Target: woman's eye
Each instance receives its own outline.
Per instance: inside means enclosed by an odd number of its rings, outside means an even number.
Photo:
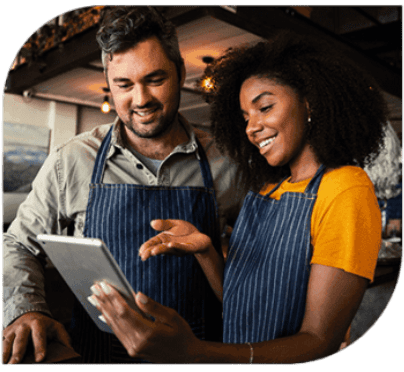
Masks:
[[[270,104],[272,105],[262,107],[260,110],[262,112],[266,112],[270,110],[273,106],[273,104]]]

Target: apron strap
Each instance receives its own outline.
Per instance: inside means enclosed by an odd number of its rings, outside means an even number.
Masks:
[[[322,163],[318,169],[306,188],[305,190],[305,194],[311,193],[316,195],[322,178],[322,176],[326,168]],[[266,196],[268,197],[277,190],[280,186],[289,176],[285,176]]]
[[[113,126],[112,126],[109,131],[107,135],[102,142],[102,143],[97,153],[97,154],[94,166],[91,182],[93,184],[101,183],[103,176],[105,168],[105,161],[109,148],[112,136]]]
[[[325,165],[321,164],[316,173],[309,183],[305,190],[305,193],[317,194],[320,183],[321,183],[322,177],[324,173],[326,168]]]
[[[213,186],[213,181],[209,164],[206,154],[202,146],[197,138],[195,137],[196,142],[198,147],[198,151],[200,158],[199,165],[200,163],[201,172],[204,184],[205,187],[209,189],[214,189]]]

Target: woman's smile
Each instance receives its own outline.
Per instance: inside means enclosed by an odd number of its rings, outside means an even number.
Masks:
[[[249,141],[259,149],[261,155],[265,157],[269,165],[277,167],[289,164],[292,174],[298,175],[302,168],[306,169],[309,164],[316,163],[314,154],[306,139],[305,130],[308,114],[308,105],[290,86],[280,84],[272,79],[252,76],[243,82],[240,91],[240,104],[242,113],[247,124],[246,131]]]

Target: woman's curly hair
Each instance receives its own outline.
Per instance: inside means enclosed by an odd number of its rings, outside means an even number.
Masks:
[[[270,78],[295,90],[301,99],[306,99],[309,105],[311,121],[306,124],[307,139],[319,161],[327,167],[333,168],[345,165],[355,165],[363,167],[375,157],[382,147],[386,117],[385,103],[375,82],[360,69],[334,49],[319,40],[300,36],[288,31],[283,31],[267,42],[261,42],[251,47],[243,47],[230,50],[206,69],[205,77],[211,77],[215,88],[206,98],[211,104],[212,130],[220,150],[226,153],[239,164],[244,178],[244,184],[247,189],[259,190],[265,182],[277,182],[290,173],[289,166],[271,167],[260,154],[257,148],[248,141],[245,131],[246,125],[240,110],[239,94],[242,83],[251,76]]]

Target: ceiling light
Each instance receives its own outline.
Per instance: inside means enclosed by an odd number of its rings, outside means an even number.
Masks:
[[[105,96],[104,99],[104,101],[101,106],[101,111],[106,114],[110,112],[111,108],[109,101],[109,97],[107,96]]]
[[[212,78],[210,77],[205,77],[201,82],[201,86],[205,92],[209,92],[213,90],[214,88],[214,83]]]

